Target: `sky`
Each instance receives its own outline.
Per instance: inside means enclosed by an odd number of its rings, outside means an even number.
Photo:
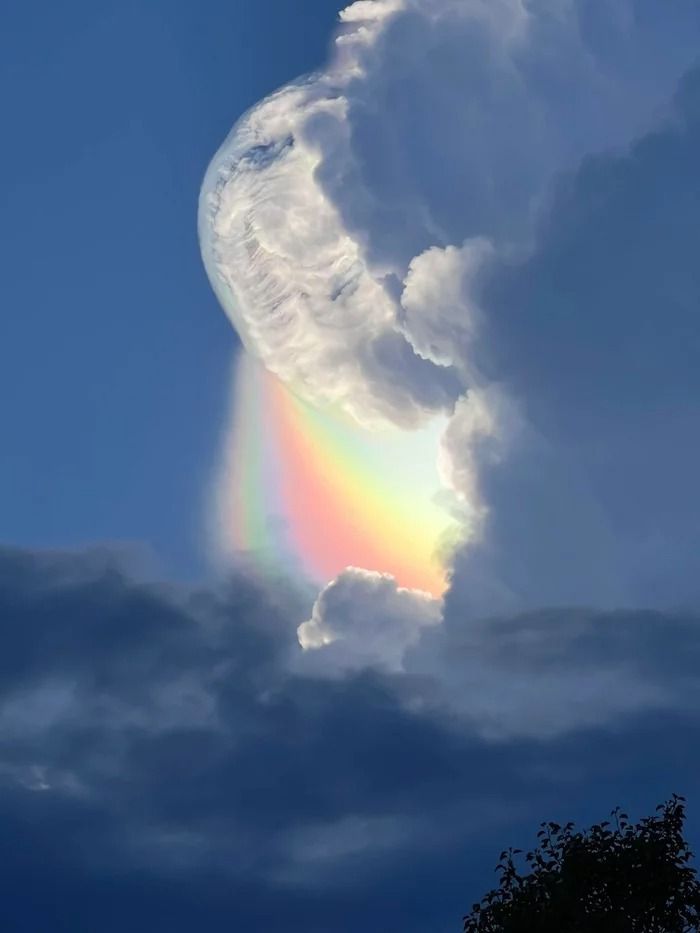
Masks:
[[[4,258],[0,287],[0,803],[3,922],[7,931],[253,930],[449,933],[492,883],[499,851],[532,845],[540,820],[596,822],[618,804],[640,818],[675,792],[688,796],[690,847],[700,847],[699,721],[700,591],[700,375],[700,272],[700,9],[694,1],[615,0],[604,6],[586,0],[360,0],[340,11],[337,1],[228,0],[48,4],[10,3],[0,39],[4,136],[0,164]]]
[[[289,77],[307,70],[324,58],[337,10],[332,3],[310,2],[308,23],[298,26],[291,4],[157,2],[91,3],[74,0],[64,4],[11,2],[6,10],[0,55],[3,112],[10,129],[0,155],[0,184],[6,260],[0,295],[3,313],[0,355],[2,421],[8,438],[0,458],[3,538],[25,546],[77,546],[106,541],[144,542],[157,552],[165,572],[196,574],[203,570],[205,488],[215,463],[236,337],[217,307],[202,269],[196,230],[196,199],[207,162],[238,115]],[[286,41],[291,27],[303,33],[303,43]]]

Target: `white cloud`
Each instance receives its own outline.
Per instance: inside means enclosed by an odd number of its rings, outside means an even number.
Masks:
[[[450,341],[471,327],[470,312],[457,301],[460,255],[464,274],[472,274],[487,251],[485,238],[505,246],[528,235],[535,205],[554,174],[590,150],[626,140],[654,105],[636,98],[633,88],[647,61],[635,61],[617,72],[582,35],[578,5],[537,3],[428,0],[357,2],[343,11],[335,56],[325,71],[281,89],[242,118],[211,164],[202,192],[201,229],[204,255],[214,286],[246,345],[282,378],[317,402],[339,402],[361,420],[388,419],[406,425],[421,420],[420,405],[410,404],[410,385],[399,403],[384,390],[391,379],[374,379],[369,349],[379,336],[403,329],[419,353],[442,364],[454,359]],[[656,99],[668,91],[668,63],[659,68]],[[447,294],[427,282],[430,272],[451,281]],[[472,244],[459,250],[451,244],[459,230]],[[406,283],[402,304],[392,282]],[[577,116],[574,126],[568,116],[575,95]],[[437,299],[433,310],[426,308],[425,298]]]
[[[361,0],[342,11],[333,57],[324,70],[287,86],[260,103],[241,119],[210,165],[201,195],[200,225],[203,253],[212,283],[248,350],[312,403],[338,405],[367,425],[388,422],[411,429],[443,409],[456,412],[437,456],[447,484],[466,501],[471,516],[485,512],[484,476],[509,453],[510,429],[521,431],[521,418],[502,384],[490,385],[478,335],[488,324],[488,309],[481,307],[480,276],[486,265],[524,256],[533,248],[537,221],[557,179],[589,154],[625,146],[650,124],[695,56],[700,29],[693,1],[679,0],[670,19],[664,6],[617,0],[600,6],[584,0],[375,0]],[[537,491],[560,489],[570,482],[559,451],[550,452],[544,441],[545,454],[525,463],[525,471],[557,464],[552,481],[542,475]],[[605,521],[581,498],[581,535],[572,524],[571,539],[585,538],[589,524],[597,527],[590,540],[603,540]],[[565,595],[585,593],[589,580],[604,577],[609,555],[601,546],[594,573],[578,587],[560,588]],[[543,513],[529,504],[526,521],[543,522]],[[620,593],[613,583],[604,592],[612,601]],[[443,389],[446,374],[455,381],[451,390]],[[519,546],[528,539],[527,529],[519,530]],[[562,551],[553,535],[551,553]],[[499,580],[484,583],[490,594]]]
[[[469,539],[471,547],[478,543],[481,527],[487,515],[487,508],[479,484],[480,477],[489,466],[502,460],[506,453],[505,438],[511,438],[517,433],[520,419],[511,400],[502,394],[496,385],[481,389],[471,389],[457,402],[454,412],[440,440],[437,463],[439,473],[445,488],[451,491],[454,513],[461,518],[464,527],[469,529]]]
[[[628,140],[668,92],[681,68],[659,39],[654,94],[636,92],[647,70],[648,30],[618,27],[628,3],[612,2],[606,37],[586,29],[585,3],[460,0],[362,0],[344,9],[334,57],[324,71],[280,90],[243,116],[211,164],[202,192],[201,229],[204,255],[214,286],[246,345],[280,376],[317,403],[338,402],[362,420],[388,419],[406,426],[421,421],[424,406],[411,400],[411,379],[431,379],[430,369],[376,376],[373,340],[403,331],[418,353],[443,365],[455,361],[453,342],[469,334],[473,313],[459,301],[459,275],[473,275],[488,251],[487,240],[502,249],[527,240],[537,203],[557,171],[574,165],[584,153]],[[410,382],[399,400],[386,390],[393,378]],[[601,50],[602,41],[618,43],[621,63]],[[577,120],[569,119],[574,100]]]
[[[419,591],[399,588],[391,576],[354,568],[349,568],[322,590],[313,607],[311,619],[301,625],[298,631],[300,645],[308,652],[302,661],[304,667],[327,672],[338,672],[377,664],[392,670],[400,670],[405,650],[417,641],[423,628],[439,624],[443,602]]]
[[[469,282],[492,252],[492,245],[486,239],[476,239],[466,243],[460,248],[450,246],[443,248],[434,246],[414,258],[409,265],[401,298],[400,328],[418,355],[440,366],[459,365],[460,361],[469,359],[470,342],[478,325],[478,307],[468,299]]]

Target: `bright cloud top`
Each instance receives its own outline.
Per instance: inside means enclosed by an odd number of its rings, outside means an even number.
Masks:
[[[446,494],[459,501],[471,523],[465,536],[478,553],[482,524],[500,508],[481,481],[495,459],[482,454],[497,442],[499,462],[527,437],[527,400],[513,397],[504,376],[492,377],[489,308],[482,305],[482,281],[500,265],[521,261],[535,250],[538,220],[561,173],[574,172],[587,154],[625,147],[657,119],[683,71],[695,57],[700,31],[696,0],[677,0],[672,18],[642,0],[613,0],[605,5],[582,0],[361,0],[343,10],[331,60],[324,70],[276,91],[241,118],[211,163],[200,196],[200,235],[204,261],[214,289],[247,349],[280,383],[255,375],[244,363],[220,497],[227,546],[274,553],[263,541],[275,536],[311,578],[325,583],[348,565],[394,574],[401,585],[441,593],[445,574],[432,561],[445,527],[435,500],[437,463]],[[347,416],[374,436],[346,426]]]

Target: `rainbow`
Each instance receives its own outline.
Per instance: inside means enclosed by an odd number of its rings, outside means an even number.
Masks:
[[[393,575],[398,585],[440,596],[446,588],[446,576],[441,556],[456,525],[446,510],[437,503],[441,487],[435,461],[442,424],[436,422],[428,429],[411,431],[389,428],[373,432],[351,421],[341,413],[320,410],[305,402],[244,351],[236,363],[233,422],[220,489],[219,520],[227,550],[247,553],[264,568],[301,571],[308,580],[324,585],[350,565]]]

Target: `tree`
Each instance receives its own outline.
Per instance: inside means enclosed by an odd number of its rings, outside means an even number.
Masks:
[[[688,864],[693,857],[683,836],[685,816],[685,798],[674,794],[669,801],[656,807],[656,814],[633,825],[619,807],[612,811],[613,825],[607,820],[584,831],[575,831],[573,822],[562,826],[552,821],[541,824],[538,847],[524,855],[528,873],[521,874],[514,858],[523,851],[512,848],[502,852],[496,871],[500,873],[499,886],[484,897],[464,919],[464,933],[688,933],[700,930],[700,889],[695,870]]]

